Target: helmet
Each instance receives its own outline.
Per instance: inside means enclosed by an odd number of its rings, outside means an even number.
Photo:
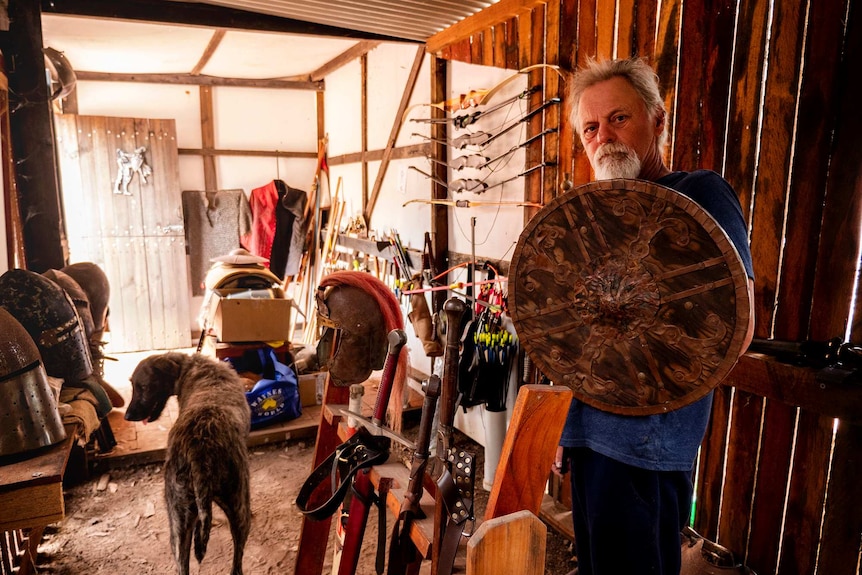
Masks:
[[[93,372],[92,362],[84,331],[74,305],[67,293],[58,285],[44,276],[29,270],[13,269],[0,276],[0,304],[24,326],[39,350],[47,375],[60,378],[70,385],[82,380]]]
[[[89,262],[79,262],[63,267],[60,271],[71,277],[83,290],[88,297],[90,311],[94,325],[94,331],[93,335],[87,334],[94,340],[101,341],[102,335],[107,328],[107,322],[110,294],[110,287],[108,278],[104,271],[96,264]]]
[[[92,337],[95,327],[90,309],[89,297],[80,285],[70,276],[59,270],[51,269],[43,272],[43,276],[53,281],[63,289],[70,297],[78,313],[83,328],[88,339]]]
[[[55,398],[50,388],[37,346],[25,328],[5,309],[0,306],[0,457],[36,449],[62,441],[66,436]]]
[[[369,273],[354,271],[334,272],[322,279],[316,295],[319,326],[324,329],[317,347],[318,360],[330,373],[330,377],[336,386],[345,386],[364,382],[373,371],[383,367],[387,351],[387,335],[392,328],[403,328],[403,320],[398,302],[391,290]]]
[[[334,286],[318,292],[317,304],[318,312],[318,323],[324,330],[317,347],[319,360],[329,371],[334,384],[340,386],[347,386],[367,380],[372,371],[383,367],[387,350],[386,332],[378,304],[374,298],[366,292],[358,288],[350,286]]]

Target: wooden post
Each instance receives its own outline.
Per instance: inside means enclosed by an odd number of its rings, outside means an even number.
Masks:
[[[504,443],[493,486],[486,509],[485,520],[491,519],[519,511],[526,510],[538,515],[540,511],[544,490],[572,397],[569,387],[529,384],[520,389],[509,428]]]
[[[524,510],[483,522],[470,539],[467,545],[467,554],[466,575],[541,575],[545,572],[547,528],[541,520],[529,511]]]

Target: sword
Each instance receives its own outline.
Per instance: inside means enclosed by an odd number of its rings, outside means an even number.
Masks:
[[[423,493],[423,483],[430,454],[430,445],[433,428],[433,420],[441,387],[439,376],[432,375],[423,389],[425,394],[417,438],[413,454],[408,484],[392,534],[389,555],[387,575],[405,575],[409,565],[421,562],[422,558],[410,536],[410,526],[413,519],[426,517],[419,504]]]
[[[461,322],[467,307],[461,299],[453,297],[444,302],[444,310],[447,320],[447,334],[444,356],[443,377],[439,409],[435,466],[437,473],[436,481],[434,529],[431,571],[436,575],[450,574],[465,522],[472,519],[473,481],[475,474],[474,456],[470,453],[454,449],[452,445],[454,419],[458,388],[461,330]]]

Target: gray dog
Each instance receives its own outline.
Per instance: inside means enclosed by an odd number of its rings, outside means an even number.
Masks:
[[[170,396],[178,395],[179,415],[169,433],[166,461],[164,467],[166,504],[170,525],[170,540],[179,575],[188,575],[191,543],[194,536],[195,556],[199,563],[204,559],[212,522],[212,503],[219,505],[228,518],[233,541],[233,558],[232,575],[242,575],[242,558],[251,523],[248,457],[246,442],[250,427],[250,412],[241,380],[231,366],[202,355],[170,352],[142,359],[132,375],[133,395],[124,417],[131,421],[154,421],[159,418]]]

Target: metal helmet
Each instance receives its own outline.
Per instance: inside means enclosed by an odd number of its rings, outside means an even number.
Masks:
[[[79,262],[63,267],[60,271],[71,277],[85,292],[89,301],[89,306],[95,329],[93,338],[101,340],[102,334],[107,328],[107,322],[110,294],[110,286],[107,275],[98,265],[90,262]]]
[[[19,321],[30,335],[38,348],[47,374],[54,377],[62,378],[66,383],[71,385],[89,376],[93,370],[89,348],[80,319],[71,298],[59,285],[38,273],[21,269],[12,269],[0,276],[0,305]]]
[[[49,385],[46,373],[37,347],[27,330],[5,309],[0,306],[0,457],[32,450],[59,442],[66,436],[55,398]]]
[[[90,339],[95,329],[93,318],[90,309],[89,297],[80,285],[69,275],[59,270],[51,269],[44,272],[42,275],[58,284],[70,297],[78,313],[87,338]]]

